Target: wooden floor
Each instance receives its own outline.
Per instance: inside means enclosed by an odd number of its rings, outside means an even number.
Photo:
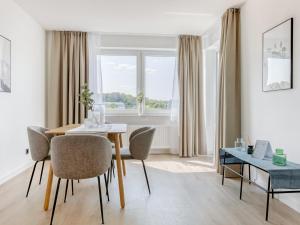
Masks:
[[[275,199],[270,201],[270,222],[264,222],[266,197],[265,193],[253,186],[245,183],[243,201],[239,201],[239,181],[226,179],[224,187],[220,185],[221,177],[211,168],[206,160],[200,159],[180,159],[174,156],[156,155],[146,161],[152,193],[149,197],[141,163],[137,161],[126,162],[127,168],[127,175],[124,180],[126,201],[126,206],[125,210],[120,209],[116,178],[113,180],[109,189],[111,200],[108,204],[106,200],[104,206],[105,225],[214,225],[249,225],[272,224],[285,225],[300,224],[300,214]],[[24,198],[31,170],[25,172],[0,187],[0,225],[42,225],[49,224],[51,209],[47,212],[43,212],[43,200],[47,175],[48,164],[40,187],[38,183],[39,166],[28,199]],[[100,210],[97,189],[97,179],[83,180],[79,183],[75,182],[75,196],[68,195],[67,203],[63,203],[63,197],[65,185],[65,181],[62,182],[54,223],[56,225],[96,225],[100,224]],[[57,180],[55,178],[54,186]],[[104,184],[102,177],[102,185]]]

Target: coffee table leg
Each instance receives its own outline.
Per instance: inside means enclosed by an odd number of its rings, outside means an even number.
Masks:
[[[266,212],[266,216],[265,220],[268,221],[269,207],[269,202],[270,188],[270,175],[268,181],[267,197],[267,199]]]
[[[44,210],[47,211],[49,207],[50,200],[52,187],[53,175],[53,171],[51,162],[50,161],[48,176],[47,186],[45,195],[44,204]]]
[[[124,208],[125,206],[125,200],[124,191],[123,180],[122,169],[121,160],[120,145],[120,141],[119,134],[115,134],[114,136],[116,156],[117,171],[118,177],[119,192],[120,196],[120,202],[121,208]]]

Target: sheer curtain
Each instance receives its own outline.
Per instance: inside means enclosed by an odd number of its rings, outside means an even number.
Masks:
[[[172,96],[171,109],[170,122],[171,120],[170,127],[170,140],[169,142],[171,146],[170,147],[171,154],[179,154],[179,141],[180,137],[179,132],[179,107],[180,101],[179,97],[178,70],[178,60],[176,56],[175,70],[174,71],[173,89]],[[177,54],[178,56],[178,52],[177,50]]]
[[[88,38],[89,58],[90,63],[89,66],[89,82],[88,80],[90,90],[94,93],[93,97],[95,101],[96,104],[100,104],[103,102],[102,99],[102,87],[101,58],[96,56],[100,53],[101,41],[101,35],[97,33],[88,33]]]

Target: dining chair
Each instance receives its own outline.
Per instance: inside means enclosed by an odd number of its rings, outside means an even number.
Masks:
[[[64,199],[64,203],[66,203],[68,190],[69,184],[69,179],[67,179],[66,182],[65,192]],[[106,187],[106,194],[109,202],[108,184],[106,177],[106,174],[104,174],[104,176]],[[73,197],[74,194],[74,183],[72,179],[71,181],[71,191]],[[94,133],[91,135],[99,136],[103,136],[105,137],[108,136],[104,133]],[[79,134],[71,134],[74,135],[84,135],[83,133]],[[78,183],[80,183],[80,180],[78,180]],[[68,133],[67,135],[69,135]]]
[[[139,133],[149,129],[152,127],[142,127],[140,128],[139,128],[135,130],[130,134],[129,141],[133,138],[132,137]],[[110,179],[110,183],[112,180],[112,176],[116,177],[115,176],[115,167],[114,160],[112,160],[111,164],[111,168],[109,169],[109,173],[108,175],[110,176],[108,176]],[[123,174],[125,177],[126,173],[127,172],[123,172],[126,170],[125,161],[122,157],[121,161],[122,159],[122,166]],[[122,136],[120,134],[120,142],[121,152],[123,149],[123,144],[121,140],[122,140]],[[114,145],[113,143],[113,147],[114,149]],[[128,153],[128,150],[127,151]]]
[[[143,167],[148,189],[150,195],[151,193],[149,182],[145,165],[144,160],[147,159],[150,151],[155,131],[155,128],[147,127],[142,127],[132,132],[132,133],[129,138],[129,148],[123,148],[121,151],[121,159],[124,160],[133,160],[131,159],[141,160]],[[115,149],[113,149],[113,153],[112,158],[114,161],[116,158]],[[111,173],[107,173],[110,174],[111,177]],[[112,167],[111,170],[113,169]]]
[[[67,135],[63,136],[54,137],[51,142],[51,156],[53,171],[54,175],[58,177],[58,179],[50,223],[52,225],[58,196],[61,179],[72,180],[80,180],[92,178],[97,178],[102,222],[104,225],[104,220],[102,199],[100,177],[103,174],[109,169],[112,156],[112,149],[110,141],[104,137],[92,135]]]
[[[45,133],[48,129],[42,127],[34,126],[29,126],[31,127],[27,127],[28,138],[29,142],[29,147],[31,155],[32,160],[36,162],[35,163],[32,172],[27,190],[26,197],[28,197],[28,196],[32,182],[36,168],[37,164],[42,161],[42,166],[40,174],[39,184],[41,184],[44,166],[46,160],[50,160],[50,154],[49,156],[50,146],[50,141],[52,137],[52,136]]]

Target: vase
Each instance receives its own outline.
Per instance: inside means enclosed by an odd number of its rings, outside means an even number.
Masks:
[[[138,109],[138,116],[142,116],[143,112],[143,104],[142,103],[138,103],[138,107],[137,105]]]
[[[106,120],[105,111],[105,105],[103,104],[95,104],[93,108],[94,117],[96,121],[97,125],[101,125],[105,124]]]

